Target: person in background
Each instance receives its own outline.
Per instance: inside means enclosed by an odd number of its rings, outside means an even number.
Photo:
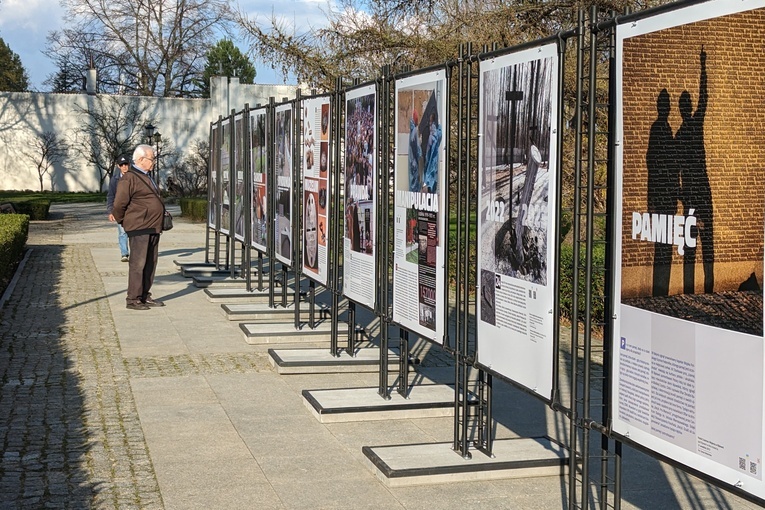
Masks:
[[[153,282],[158,256],[158,248],[163,224],[164,206],[156,185],[149,174],[154,165],[156,156],[153,148],[148,145],[139,145],[134,151],[132,168],[124,174],[116,191],[112,213],[116,221],[122,224],[129,238],[130,252],[126,308],[134,310],[147,310],[151,307],[162,307],[164,303],[152,298],[150,290]]]
[[[112,213],[115,195],[120,178],[129,170],[130,164],[129,158],[123,155],[118,158],[117,163],[117,169],[120,171],[113,171],[109,186],[107,197],[107,210],[109,221],[114,223],[115,219]],[[128,236],[120,223],[117,223],[118,239],[122,262],[129,262]]]

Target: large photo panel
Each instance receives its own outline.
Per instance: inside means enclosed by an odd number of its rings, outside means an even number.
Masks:
[[[250,112],[250,144],[251,156],[250,161],[251,183],[251,229],[251,245],[262,253],[266,253],[268,244],[267,219],[268,188],[267,133],[266,127],[267,119],[267,111],[264,107]]]
[[[611,404],[614,431],[660,454],[765,499],[762,471],[763,447],[763,257],[765,186],[765,111],[760,106],[765,93],[765,3],[761,0],[707,2],[617,26],[617,187],[615,257],[615,313]]]
[[[244,114],[240,112],[234,116],[234,166],[235,170],[234,193],[234,237],[241,242],[245,242],[245,202],[246,202],[244,170],[244,147],[245,121]]]
[[[211,128],[211,132],[209,145],[210,149],[210,157],[208,175],[208,227],[213,229],[218,230],[219,226],[219,204],[220,190],[218,189],[220,166],[220,130],[218,124],[214,123]]]
[[[446,84],[445,71],[441,70],[396,80],[395,109],[396,154],[394,177],[395,194],[394,198],[395,210],[393,291],[393,320],[402,326],[432,341],[443,343],[445,268],[445,249],[446,197],[444,123],[446,111]]]
[[[376,92],[374,84],[347,91],[345,103],[345,157],[344,194],[345,224],[343,254],[343,292],[345,296],[354,301],[369,307],[374,308],[377,287],[375,259],[375,246],[377,222],[376,213]]]
[[[480,364],[549,400],[552,394],[553,344],[554,317],[552,313],[555,284],[554,248],[557,237],[555,230],[557,183],[556,155],[558,92],[558,50],[556,44],[549,44],[482,61],[480,65],[480,87],[479,91],[481,142],[479,146],[478,269],[477,278],[479,288],[477,338],[477,359]]]
[[[231,131],[230,118],[226,118],[221,121],[220,138],[220,180],[221,192],[220,211],[219,215],[220,221],[220,232],[225,235],[230,234],[231,222],[230,180],[231,178],[231,159],[232,155],[231,146]]]
[[[330,97],[324,96],[302,100],[303,152],[301,162],[303,181],[303,251],[302,270],[303,274],[323,285],[327,285],[328,265],[329,235],[330,180],[329,176],[330,116]]]
[[[293,125],[292,121],[293,111],[292,104],[286,104],[275,107],[275,122],[274,145],[276,191],[274,218],[274,251],[275,258],[286,265],[292,265],[292,225],[291,221],[292,211],[293,177],[292,155],[293,145]]]

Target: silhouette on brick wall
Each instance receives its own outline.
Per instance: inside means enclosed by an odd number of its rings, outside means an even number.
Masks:
[[[704,139],[704,122],[708,101],[707,85],[706,54],[702,45],[700,56],[700,73],[699,96],[696,110],[694,113],[691,95],[688,91],[682,91],[679,100],[679,109],[682,119],[682,123],[675,136],[677,158],[680,166],[681,196],[684,216],[694,215],[697,219],[695,232],[691,230],[691,235],[696,237],[696,247],[685,246],[683,268],[684,293],[691,294],[695,292],[695,274],[696,252],[701,244],[704,279],[704,293],[712,293],[714,286],[714,238],[712,196],[707,172]]]
[[[657,100],[657,108],[658,116],[651,127],[646,158],[648,195],[647,193],[648,211],[652,214],[661,214],[673,216],[677,213],[680,190],[680,175],[675,152],[673,131],[668,121],[671,108],[670,94],[664,88],[659,94]],[[653,296],[668,296],[672,260],[673,244],[657,243],[654,246],[653,277]]]

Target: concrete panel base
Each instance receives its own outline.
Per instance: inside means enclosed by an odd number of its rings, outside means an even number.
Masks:
[[[198,288],[237,288],[242,289],[246,287],[246,281],[242,278],[232,278],[228,275],[224,276],[193,276],[193,285]]]
[[[179,268],[188,267],[215,267],[215,264],[212,262],[196,261],[182,260],[178,259],[174,259],[173,264]]]
[[[243,287],[216,287],[203,289],[208,300],[213,303],[253,303],[257,304],[269,302],[269,290],[260,291],[256,289],[252,291],[248,291]],[[279,305],[282,299],[281,288],[275,292],[274,300]],[[294,290],[288,288],[287,296],[290,303],[294,298]]]
[[[248,344],[254,345],[275,344],[297,344],[304,343],[316,344],[330,341],[331,329],[331,322],[326,320],[319,323],[316,328],[312,329],[305,323],[301,323],[301,329],[296,329],[292,321],[287,322],[269,323],[262,322],[254,323],[243,323],[239,325],[244,334],[245,340]],[[343,336],[347,335],[347,323],[338,322],[338,334]]]
[[[216,276],[222,277],[223,276],[230,276],[231,272],[230,269],[215,269],[215,266],[199,265],[185,265],[180,267],[182,276],[189,278],[196,276],[205,276],[209,277]],[[236,275],[241,274],[237,268],[234,273]]]
[[[492,458],[477,450],[471,450],[471,458],[466,459],[452,449],[453,443],[443,443],[364,447],[362,450],[377,478],[390,487],[396,487],[453,482],[482,481],[515,478],[565,475],[568,470],[568,451],[546,437],[495,440],[493,444]]]
[[[365,347],[357,350],[354,356],[349,355],[346,351],[340,351],[337,356],[333,356],[328,349],[268,349],[269,361],[279,374],[309,374],[332,373],[352,373],[379,372],[380,352],[379,347]],[[399,358],[399,350],[390,348],[388,361],[391,366],[397,366]],[[412,357],[409,361],[411,365],[418,365],[420,360]]]
[[[328,423],[401,419],[433,418],[453,416],[454,409],[454,387],[449,385],[434,384],[430,385],[419,385],[410,389],[408,399],[393,390],[389,401],[378,395],[378,387],[316,390],[303,390],[304,403],[321,423]]]
[[[286,307],[277,306],[272,308],[265,303],[233,304],[229,303],[221,305],[221,309],[225,317],[231,321],[281,322],[294,322],[295,307],[291,304]],[[330,318],[329,308],[325,305],[317,303],[314,310],[315,320],[326,320]],[[301,304],[301,320],[307,322],[310,315],[307,304]]]

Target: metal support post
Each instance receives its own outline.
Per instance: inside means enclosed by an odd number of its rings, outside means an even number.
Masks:
[[[399,367],[399,378],[397,391],[403,398],[408,398],[409,394],[409,372],[408,374],[409,366],[408,360],[410,348],[409,345],[409,332],[402,328],[400,328]],[[381,356],[387,356],[387,353],[381,353]]]
[[[236,134],[235,120],[236,112],[234,108],[230,111],[229,132],[230,143],[229,176],[229,188],[228,192],[229,200],[229,222],[228,229],[229,233],[227,241],[227,256],[229,260],[229,276],[233,279],[236,275],[236,243],[234,238],[235,228],[235,205],[236,171],[236,160],[237,156],[235,148],[237,132]]]
[[[391,201],[389,173],[390,169],[390,157],[391,145],[390,140],[391,124],[390,120],[392,111],[391,90],[392,77],[390,64],[382,67],[382,75],[378,82],[377,90],[378,94],[377,109],[380,127],[377,138],[378,154],[377,152],[378,169],[376,178],[378,202],[377,212],[378,216],[378,225],[376,259],[378,270],[379,285],[376,300],[376,311],[381,329],[379,360],[380,377],[378,392],[380,396],[387,400],[391,398],[388,384],[389,368],[388,358],[389,344],[389,335],[391,320],[389,302],[390,271],[389,267],[391,244],[389,240]],[[407,381],[399,380],[399,391],[408,385]]]
[[[493,418],[492,414],[492,396],[493,376],[484,371],[480,371],[478,381],[478,406],[477,404],[478,434],[477,440],[474,444],[476,449],[493,458],[493,438],[492,422]]]
[[[342,125],[343,96],[342,91],[342,78],[336,77],[335,90],[330,101],[331,121],[330,139],[332,144],[329,153],[328,169],[330,181],[331,199],[329,230],[330,261],[329,266],[329,287],[331,294],[331,324],[330,353],[334,356],[339,356],[339,347],[338,343],[339,330],[338,326],[339,300],[341,291],[339,263],[340,256],[343,246],[343,239],[341,222],[343,218],[340,199],[340,154],[341,146],[339,142]],[[350,332],[352,326],[349,317],[348,327]],[[353,351],[348,353],[353,357]]]
[[[251,142],[250,115],[249,103],[245,103],[242,113],[241,132],[237,134],[240,140],[241,153],[242,162],[240,166],[242,170],[242,187],[243,195],[241,199],[244,216],[243,233],[244,240],[242,244],[241,259],[241,274],[245,279],[245,287],[248,292],[253,291],[252,282],[251,252],[252,216],[251,152],[250,147]]]
[[[275,308],[275,287],[276,283],[275,270],[275,253],[276,237],[275,233],[276,189],[275,166],[275,141],[274,137],[275,127],[275,98],[270,96],[267,114],[267,124],[266,129],[267,139],[267,167],[268,171],[267,184],[268,184],[266,225],[267,231],[267,253],[269,261],[269,308]]]

